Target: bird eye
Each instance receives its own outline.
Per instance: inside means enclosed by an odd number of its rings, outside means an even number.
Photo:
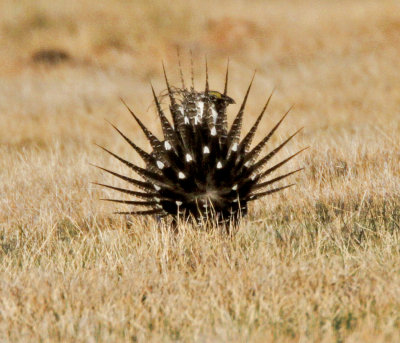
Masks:
[[[222,94],[216,91],[210,91],[209,94],[210,95],[218,99],[221,99],[222,98]]]

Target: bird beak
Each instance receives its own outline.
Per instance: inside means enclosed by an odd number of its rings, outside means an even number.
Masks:
[[[231,97],[225,96],[225,101],[229,104],[235,104],[236,102]]]

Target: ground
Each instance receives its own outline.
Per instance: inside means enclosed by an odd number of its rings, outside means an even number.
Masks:
[[[400,335],[400,154],[398,137],[400,132],[400,3],[394,0],[288,1],[163,1],[97,1],[3,0],[0,7],[0,342],[173,342],[397,342]],[[120,101],[121,96],[154,132],[161,134],[151,97],[150,80],[160,95],[165,89],[160,61],[164,60],[173,83],[180,85],[176,49],[180,47],[185,79],[190,82],[190,50],[193,54],[196,88],[204,88],[204,58],[208,58],[211,88],[222,91],[226,59],[230,57],[231,72],[229,94],[239,103],[256,68],[257,72],[243,128],[248,131],[271,91],[275,89],[271,105],[256,137],[257,142],[292,104],[294,108],[266,150],[270,149],[303,125],[305,130],[274,160],[282,159],[306,145],[311,147],[284,170],[305,167],[304,171],[293,178],[297,186],[254,203],[235,235],[227,235],[217,229],[207,231],[184,225],[175,233],[167,223],[115,216],[112,211],[122,208],[98,200],[113,193],[94,186],[91,182],[121,183],[90,166],[90,162],[118,171],[127,171],[93,144],[101,144],[136,162],[140,160],[104,119],[115,123],[140,145],[149,149],[141,132]],[[232,105],[229,115],[231,120],[240,105]]]

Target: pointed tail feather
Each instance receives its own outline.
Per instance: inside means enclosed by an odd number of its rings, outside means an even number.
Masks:
[[[177,144],[176,139],[175,133],[171,125],[161,108],[161,106],[157,97],[154,90],[153,86],[151,84],[151,87],[154,99],[156,105],[162,128],[164,137],[165,139],[170,141],[175,145]]]
[[[170,100],[170,109],[174,125],[175,130],[181,138],[184,145],[187,145],[188,139],[183,115],[180,110],[181,105],[180,107],[177,103],[176,100],[173,95],[173,92],[171,88],[168,80],[164,63],[162,64],[164,76],[167,87],[168,93]]]
[[[194,91],[194,71],[193,58],[193,54],[192,50],[190,50],[191,64],[191,90]]]
[[[182,88],[185,89],[186,89],[185,83],[184,80],[183,72],[181,64],[181,59],[179,47],[178,46],[177,51],[178,63],[180,76]]]
[[[248,133],[245,137],[240,144],[239,151],[244,151],[242,152],[247,153],[255,134],[257,130],[258,126],[261,121],[268,106],[272,97],[274,91],[272,91],[264,107],[261,112],[256,121]]]
[[[175,106],[176,105],[176,101],[173,95],[173,92],[171,88],[168,80],[164,63],[162,63],[163,71],[166,84],[168,92],[169,98],[170,98],[171,106]]]
[[[147,182],[140,181],[117,173],[99,166],[92,164],[91,165],[93,166],[108,173],[117,177],[134,185],[145,191],[149,190],[153,190],[153,186],[151,183]]]
[[[122,98],[121,100],[130,113],[134,118],[139,125],[149,141],[154,151],[157,155],[162,154],[162,146],[160,140],[148,130],[145,126],[134,113],[125,102]]]
[[[287,158],[281,162],[278,163],[272,167],[259,174],[259,180],[261,180],[266,176],[268,175],[288,162],[296,156],[302,152],[308,149],[310,147],[305,147],[307,148],[302,149],[296,153]]]
[[[279,121],[271,130],[264,139],[259,142],[246,156],[245,158],[245,162],[249,161],[252,162],[258,157],[264,147],[283,121],[289,113],[293,107],[293,105],[283,116]]]
[[[207,97],[209,90],[208,74],[208,69],[207,56],[205,59],[206,76],[205,94]]]
[[[104,198],[99,200],[105,201],[119,203],[130,205],[145,206],[154,206],[158,203],[155,201],[136,201],[126,200],[112,199],[108,199]]]
[[[219,112],[218,115],[216,124],[216,128],[220,138],[221,144],[224,145],[227,137],[228,126],[227,119],[227,113],[225,105]],[[224,96],[227,96],[228,85],[229,71],[229,58],[228,58],[226,70],[225,80],[224,91]]]
[[[247,90],[239,111],[232,125],[227,138],[228,145],[232,145],[232,143],[236,142],[240,137],[244,111],[248,97],[250,90],[254,80],[255,75],[255,71]]]
[[[290,187],[294,186],[296,184],[290,184],[285,186],[279,187],[274,189],[259,193],[253,194],[249,197],[248,201],[253,201],[262,197],[275,193]]]
[[[126,136],[114,125],[111,123],[107,121],[125,140],[139,155],[143,160],[146,164],[152,166],[154,171],[157,167],[156,162],[156,160],[154,157],[143,150],[134,143]]]
[[[153,198],[159,196],[157,193],[144,193],[130,190],[112,186],[104,184],[94,182],[93,184],[94,184],[111,189],[140,198],[146,199]]]
[[[226,96],[227,94],[228,86],[229,70],[229,57],[227,61],[226,73],[225,77],[224,92],[223,94]]]
[[[133,170],[138,174],[146,179],[148,179],[159,184],[163,184],[164,178],[162,175],[151,172],[143,168],[139,167],[124,159],[113,153],[105,148],[98,145],[99,147],[129,167]]]
[[[277,177],[273,179],[262,183],[257,184],[251,188],[253,189],[251,190],[258,190],[265,187],[282,180],[302,170],[304,170],[304,168],[299,168],[299,169]]]
[[[276,148],[260,160],[256,163],[250,168],[251,172],[254,172],[263,167],[265,163],[266,163],[274,156],[295,136],[304,128],[301,128],[298,130],[288,138]]]
[[[140,211],[122,212],[114,212],[114,214],[129,215],[151,215],[164,213],[162,209],[154,209],[152,210]]]

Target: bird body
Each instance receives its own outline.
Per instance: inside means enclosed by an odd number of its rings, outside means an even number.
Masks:
[[[105,185],[101,185],[142,199],[129,201],[113,199],[104,200],[144,207],[147,209],[119,212],[118,214],[172,216],[176,221],[179,217],[201,223],[212,217],[219,223],[237,220],[247,213],[247,207],[249,202],[279,191],[291,186],[289,185],[262,190],[300,170],[300,169],[265,181],[266,177],[305,149],[264,170],[264,167],[300,130],[291,136],[268,154],[258,160],[259,155],[287,114],[276,124],[263,140],[250,150],[250,146],[260,122],[270,101],[270,96],[253,126],[241,141],[240,136],[245,107],[254,77],[250,83],[239,110],[229,130],[227,123],[227,107],[235,101],[227,95],[228,77],[228,68],[226,74],[224,93],[209,90],[207,71],[205,90],[201,92],[183,87],[179,89],[171,87],[164,68],[164,73],[170,104],[172,124],[168,119],[153,88],[152,89],[154,100],[164,136],[161,140],[151,133],[130,108],[126,106],[145,134],[152,148],[152,153],[145,152],[119,130],[114,127],[146,163],[146,167],[142,168],[120,157],[104,148],[102,148],[133,170],[143,181],[130,178],[103,168],[101,169],[139,188],[141,192]]]

